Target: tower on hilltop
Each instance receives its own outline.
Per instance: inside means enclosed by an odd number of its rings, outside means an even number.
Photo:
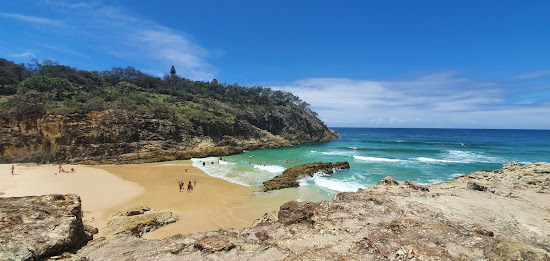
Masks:
[[[170,72],[172,79],[175,75],[176,77],[176,70],[173,64],[170,71]]]

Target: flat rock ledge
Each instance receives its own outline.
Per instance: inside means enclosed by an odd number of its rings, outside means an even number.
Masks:
[[[333,173],[335,169],[349,169],[350,167],[348,162],[337,162],[333,163],[329,162],[319,162],[315,163],[309,163],[289,168],[285,170],[282,174],[277,176],[270,180],[263,183],[264,184],[263,191],[268,191],[292,187],[298,187],[299,185],[298,180],[305,177],[313,177],[315,173],[321,172],[329,175]]]
[[[139,237],[147,233],[174,222],[178,221],[179,217],[175,214],[169,211],[161,212],[157,212],[156,210],[146,207],[135,207],[126,209],[113,215],[106,226],[102,231],[104,237],[110,237],[124,235],[130,235]]]
[[[75,251],[92,239],[92,232],[94,228],[84,226],[82,222],[81,200],[77,194],[62,195],[56,194],[41,196],[0,198],[0,260],[36,260],[62,254],[63,252]]]

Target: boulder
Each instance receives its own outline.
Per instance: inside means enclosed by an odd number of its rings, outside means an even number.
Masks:
[[[53,195],[5,198],[0,198],[0,260],[26,260],[46,258],[69,251],[75,251],[92,239],[91,233],[86,233],[82,220],[81,201],[79,196],[71,194],[67,195]]]
[[[395,179],[390,176],[386,176],[386,177],[382,179],[382,180],[375,184],[378,185],[399,185],[399,181],[398,183]]]
[[[291,201],[282,205],[278,214],[278,221],[286,225],[298,223],[305,223],[314,224],[313,216],[314,218],[316,208],[318,208],[320,203],[312,202],[301,202]]]
[[[214,253],[224,251],[228,251],[236,247],[236,245],[232,243],[227,240],[217,236],[213,236],[211,237],[207,237],[203,239],[196,241],[194,245],[195,248],[202,251],[208,251],[212,253]]]

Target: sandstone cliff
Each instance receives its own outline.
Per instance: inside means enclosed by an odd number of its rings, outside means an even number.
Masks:
[[[194,157],[216,156],[234,154],[247,150],[274,148],[305,142],[318,142],[338,139],[337,134],[329,129],[317,118],[301,114],[289,108],[281,107],[279,111],[260,114],[251,113],[235,117],[222,119],[214,118],[193,118],[186,122],[180,122],[170,119],[160,118],[145,112],[140,113],[121,110],[108,110],[83,114],[59,115],[50,115],[36,119],[0,120],[0,162],[37,162],[43,160],[55,162],[76,162],[88,164],[105,163],[125,163],[148,162],[183,159]]]

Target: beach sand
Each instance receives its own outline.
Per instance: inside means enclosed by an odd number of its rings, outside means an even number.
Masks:
[[[101,236],[101,228],[105,226],[110,216],[126,208],[137,206],[145,206],[161,211],[171,211],[180,216],[180,221],[144,235],[147,239],[159,239],[178,234],[211,231],[223,228],[241,228],[251,226],[255,219],[262,217],[264,213],[275,214],[283,203],[297,198],[298,190],[289,189],[272,193],[260,193],[251,188],[209,176],[198,168],[192,166],[192,162],[188,160],[156,163],[120,165],[85,166],[77,165],[62,165],[65,170],[76,169],[76,173],[58,173],[58,165],[15,164],[15,175],[11,175],[11,164],[0,164],[0,182],[0,197],[41,195],[54,193],[61,194],[73,193],[81,196],[84,222],[100,229],[100,234],[95,237]],[[194,190],[187,192],[187,185],[180,193],[177,182],[182,180],[185,184],[196,181],[197,185]]]

